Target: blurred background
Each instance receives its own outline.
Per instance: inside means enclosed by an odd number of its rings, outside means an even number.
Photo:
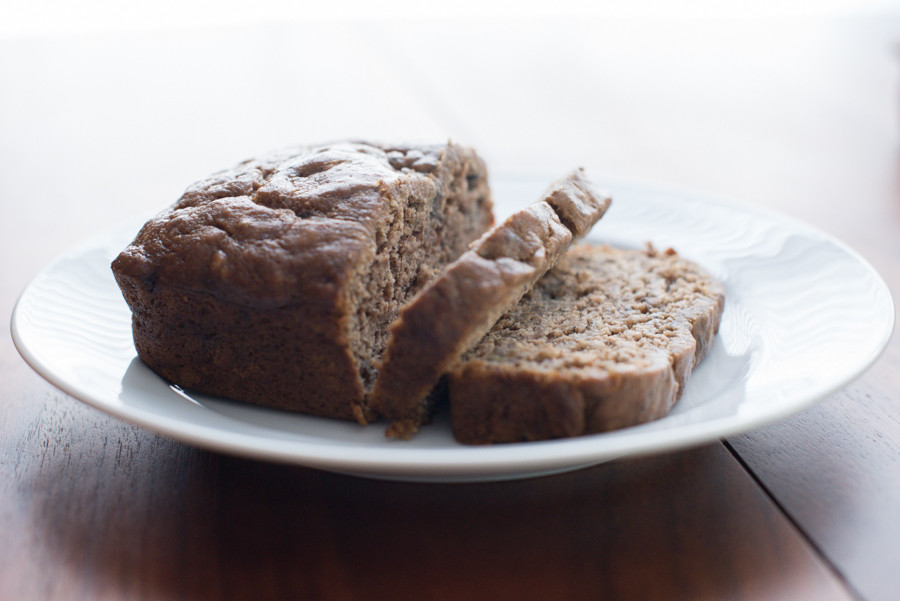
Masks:
[[[853,198],[861,196],[883,199],[873,205],[887,227],[897,228],[898,58],[900,54],[900,4],[893,2],[835,0],[820,2],[661,2],[494,1],[462,0],[442,5],[404,0],[389,2],[347,0],[307,5],[279,0],[202,2],[181,0],[124,3],[111,0],[15,2],[0,5],[0,246],[4,258],[21,254],[4,233],[25,228],[34,233],[27,259],[3,268],[23,286],[43,263],[75,241],[126,218],[155,212],[176,199],[190,182],[260,152],[287,145],[348,137],[417,141],[452,139],[476,147],[487,159],[494,178],[551,178],[578,164],[605,175],[698,190],[783,210],[852,240],[866,236],[853,219]],[[69,224],[65,237],[43,225],[49,220]]]

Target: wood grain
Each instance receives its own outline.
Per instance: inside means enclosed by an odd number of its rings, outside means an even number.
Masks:
[[[900,340],[895,336],[883,360],[863,378],[815,408],[778,424],[729,439],[729,443],[782,507],[865,599],[891,601],[898,597],[897,574],[900,567],[900,413],[897,406],[897,384],[900,380]]]
[[[518,482],[470,485],[429,485],[380,482],[234,458],[194,449],[116,422],[56,392],[6,359],[2,371],[13,383],[14,401],[7,398],[0,447],[3,459],[0,498],[4,527],[0,532],[0,598],[55,600],[152,599],[548,599],[575,598],[660,599],[851,599],[842,583],[720,444],[668,456],[615,463],[560,476]]]

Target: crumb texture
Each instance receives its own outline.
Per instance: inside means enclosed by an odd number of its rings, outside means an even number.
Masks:
[[[373,404],[375,410],[392,420],[386,434],[393,437],[409,438],[428,417],[435,397],[428,395],[440,378],[463,353],[483,336],[506,310],[513,306],[536,281],[557,263],[575,238],[583,236],[602,216],[610,204],[609,196],[594,189],[582,170],[578,169],[557,181],[533,204],[515,213],[484,235],[463,255],[429,284],[401,310],[399,317],[391,326],[388,346],[374,387]]]
[[[574,247],[516,306],[506,313],[476,346],[467,352],[449,374],[449,390],[454,432],[460,441],[470,443],[504,442],[573,436],[633,425],[665,415],[679,396],[695,365],[705,356],[717,330],[724,304],[724,288],[703,269],[673,252],[623,250],[582,244]]]

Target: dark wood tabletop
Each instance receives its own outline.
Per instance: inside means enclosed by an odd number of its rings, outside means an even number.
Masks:
[[[851,246],[884,277],[895,296],[900,288],[900,63],[900,17],[880,13],[852,18],[646,19],[363,20],[249,24],[227,28],[144,30],[0,37],[0,314],[10,316],[18,294],[47,262],[74,243],[125,219],[162,209],[192,181],[253,154],[293,143],[343,138],[456,139],[480,149],[495,176],[554,175],[579,164],[603,174],[700,191],[770,208],[817,226]],[[786,599],[890,601],[900,599],[900,340],[895,335],[877,364],[842,390],[786,420],[704,446],[652,456],[625,459],[555,476],[479,484],[422,484],[373,480],[242,458],[194,448],[114,419],[56,390],[29,368],[6,335],[0,344],[0,600],[308,599]]]

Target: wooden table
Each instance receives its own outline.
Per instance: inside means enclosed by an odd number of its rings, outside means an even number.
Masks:
[[[599,173],[696,189],[774,208],[834,233],[869,260],[897,293],[900,282],[900,196],[898,192],[898,18],[881,15],[855,19],[669,20],[339,21],[249,24],[241,28],[0,38],[0,274],[0,313],[9,316],[18,293],[48,260],[78,240],[121,220],[168,205],[189,182],[255,153],[288,144],[352,136],[388,139],[456,139],[481,149],[496,176],[554,175],[579,163]],[[558,476],[502,483],[437,485],[382,482],[242,459],[193,448],[111,419],[56,390],[27,368],[6,335],[0,345],[0,599],[565,599],[900,599],[900,340],[896,336],[878,363],[861,378],[811,409],[777,424],[684,452],[620,461]]]

